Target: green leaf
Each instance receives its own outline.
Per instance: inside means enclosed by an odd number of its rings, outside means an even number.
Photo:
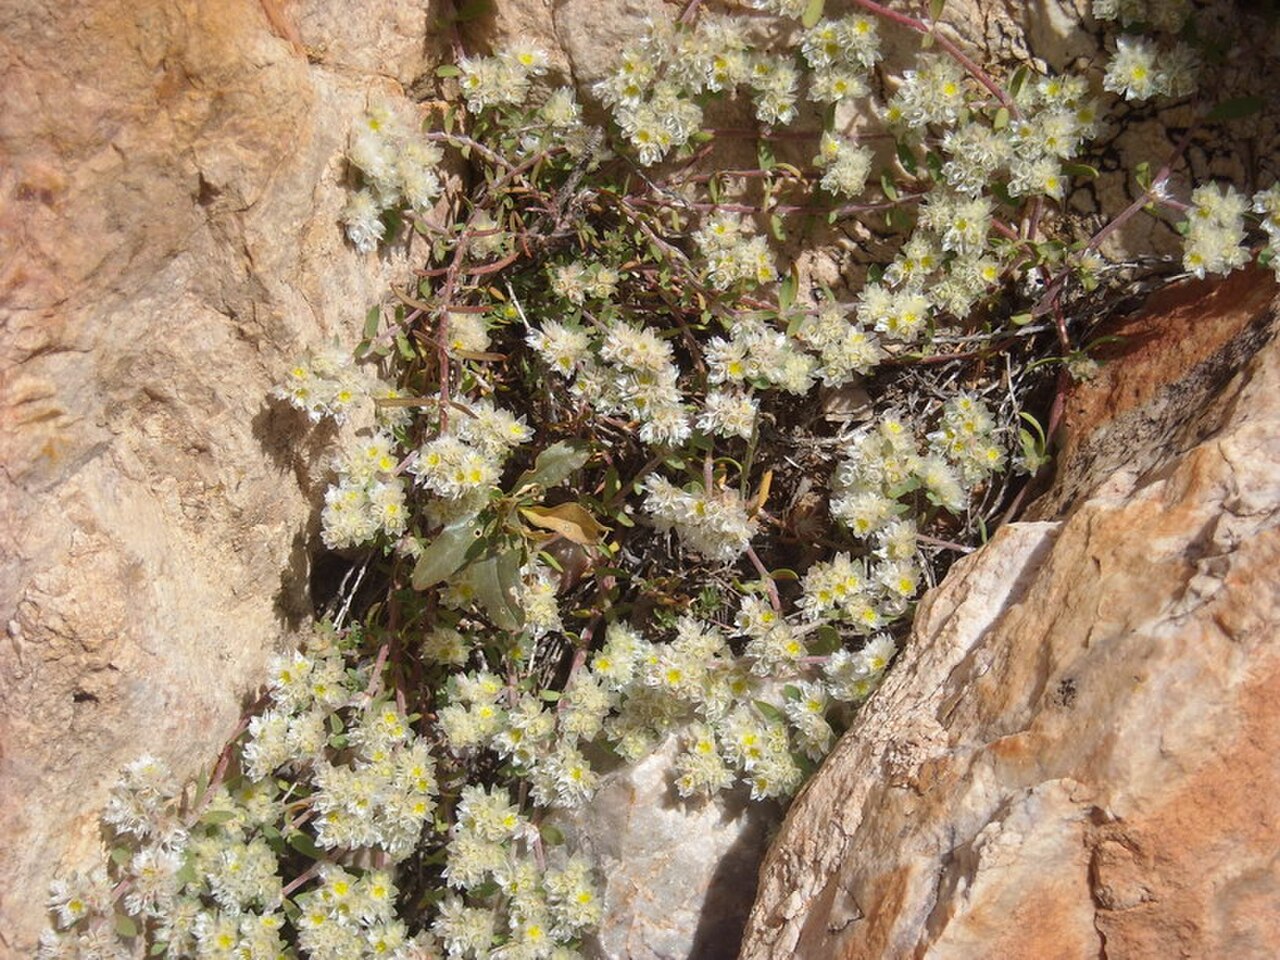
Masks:
[[[402,358],[408,362],[413,362],[416,358],[417,354],[410,340],[402,333],[397,333],[395,338],[396,344]]]
[[[756,708],[767,721],[778,723],[785,722],[786,717],[784,712],[774,705],[762,700],[757,699],[753,701]]]
[[[1024,411],[1019,413],[1019,417],[1032,426],[1036,433],[1039,439],[1039,443],[1042,448],[1047,445],[1047,439],[1045,431],[1036,418]]]
[[[896,201],[899,195],[897,189],[887,171],[881,177],[881,184],[882,190],[886,198],[891,201]]]
[[[1150,164],[1148,161],[1142,161],[1137,164],[1134,169],[1135,180],[1139,187],[1145,192],[1150,188],[1152,182]]]
[[[770,215],[770,230],[775,239],[781,242],[786,242],[787,236],[783,218],[777,214]]]
[[[1099,175],[1099,171],[1092,166],[1084,163],[1068,163],[1063,166],[1064,173],[1073,176],[1085,177],[1091,179],[1096,179]]]
[[[568,502],[552,507],[522,507],[519,512],[528,522],[534,526],[551,531],[579,545],[587,546],[599,543],[608,530],[596,521],[590,512],[577,503]]]
[[[1030,323],[1034,318],[1033,314],[1029,312],[1015,314],[1010,318],[1010,322],[1015,326],[1024,326]]]
[[[946,0],[930,0],[930,4],[929,6],[931,19],[937,20],[941,16],[945,6]]]
[[[914,153],[906,142],[899,141],[897,144],[897,156],[900,164],[905,172],[909,175],[914,176],[917,170],[917,161]]]
[[[842,648],[843,644],[839,633],[832,625],[825,624],[816,630],[816,638],[808,644],[810,652],[817,655],[828,654]]]
[[[769,144],[766,140],[760,139],[757,144],[758,163],[761,170],[766,172],[772,170],[776,163],[775,157]]]
[[[565,837],[562,831],[551,823],[544,823],[539,826],[539,833],[544,844],[548,846],[562,846],[565,842]]]
[[[482,535],[483,527],[472,518],[445,527],[435,539],[424,546],[411,576],[411,584],[415,590],[425,590],[444,580],[457,571],[464,564],[468,550]]]
[[[538,456],[532,469],[522,474],[517,480],[513,489],[517,492],[530,485],[535,485],[544,489],[556,486],[585,464],[589,458],[590,454],[584,441],[559,441],[542,451]]]
[[[1024,63],[1016,69],[1010,81],[1008,90],[1011,97],[1016,99],[1029,76],[1030,70]]]
[[[380,306],[375,306],[370,308],[366,316],[366,320],[363,331],[364,338],[369,339],[374,338],[377,334],[381,318],[381,310]]]
[[[799,282],[797,269],[793,266],[792,271],[780,284],[778,290],[778,301],[780,310],[784,311],[789,309],[795,302]]]
[[[127,865],[130,861],[132,857],[132,852],[128,847],[122,846],[116,846],[111,849],[110,854],[110,860],[115,864],[122,867]]]
[[[114,920],[114,928],[117,935],[124,938],[132,938],[137,937],[139,932],[138,927],[134,919],[126,914],[116,912]]]
[[[313,860],[321,860],[325,858],[325,853],[308,834],[299,831],[290,835],[287,840],[288,845],[296,851]]]
[[[191,857],[188,856],[174,876],[175,881],[179,888],[197,880],[197,872]]]
[[[152,944],[148,952],[148,956],[160,956],[164,954],[168,951],[168,944],[164,942],[157,942]]]
[[[521,552],[516,549],[511,549],[495,556],[487,557],[473,564],[468,571],[469,580],[475,589],[477,598],[492,622],[500,629],[510,632],[518,632],[524,624],[524,614],[520,604],[520,580],[519,573],[522,562]]]
[[[1238,119],[1249,116],[1260,111],[1265,104],[1263,98],[1256,96],[1244,96],[1223,101],[1213,108],[1207,115],[1206,120],[1212,122]]]
[[[812,28],[818,23],[822,16],[825,4],[825,0],[809,0],[809,1],[802,15],[801,22],[806,29]]]
[[[439,77],[453,77],[460,76],[462,71],[456,65],[448,64],[443,64],[436,68],[436,75]]]
[[[200,817],[200,822],[211,825],[220,825],[235,819],[237,815],[235,811],[231,810],[213,810],[207,812]]]
[[[1004,129],[1009,125],[1010,115],[1008,108],[1002,106],[997,111],[993,120],[993,129],[998,131]]]
[[[209,775],[207,770],[202,770],[199,774],[196,781],[193,805],[198,808],[201,805],[209,786]]]
[[[944,179],[942,172],[944,164],[942,156],[937,151],[930,151],[926,154],[925,163],[934,182],[940,182]]]

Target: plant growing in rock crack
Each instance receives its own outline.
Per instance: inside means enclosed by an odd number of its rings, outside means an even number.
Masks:
[[[360,181],[343,216],[350,241],[364,253],[395,241],[421,257],[415,284],[373,309],[354,354],[325,350],[296,365],[277,395],[317,419],[349,417],[362,428],[337,454],[321,520],[325,546],[359,553],[341,606],[302,650],[278,658],[266,693],[208,781],[182,792],[153,758],[127,769],[104,818],[118,840],[110,870],[58,881],[41,956],[352,957],[570,957],[602,911],[591,868],[545,817],[589,802],[602,772],[677,736],[674,788],[691,801],[739,786],[757,799],[792,795],[886,672],[921,588],[1018,506],[1013,474],[1044,467],[1065,386],[1091,365],[1085,307],[1114,271],[1101,256],[1106,238],[1144,210],[1183,215],[1185,271],[1200,276],[1244,265],[1251,223],[1273,263],[1280,223],[1280,185],[1246,198],[1229,186],[1205,184],[1176,200],[1172,178],[1197,129],[1190,128],[1156,172],[1135,171],[1141,195],[1088,236],[1075,235],[1064,203],[1074,180],[1098,175],[1083,159],[1109,101],[1195,97],[1195,73],[1215,56],[1212,33],[1190,30],[1186,3],[1095,2],[1094,15],[1122,26],[1105,72],[1060,75],[980,66],[936,26],[942,3],[917,16],[870,1],[765,0],[731,10],[693,0],[674,23],[656,23],[592,92],[609,113],[604,127],[588,123],[572,89],[546,84],[547,55],[529,46],[464,57],[440,71],[453,103],[426,121],[381,100],[356,127],[347,156]],[[448,151],[469,163],[470,184],[445,202],[439,168]],[[882,32],[918,34],[921,49],[905,64],[884,61]],[[844,247],[846,261],[822,283],[806,250]],[[1204,122],[1249,115],[1259,104],[1239,97],[1201,111]]]

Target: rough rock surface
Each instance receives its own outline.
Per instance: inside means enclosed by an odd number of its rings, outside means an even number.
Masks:
[[[596,860],[602,879],[603,920],[599,929],[584,945],[584,953],[597,959],[665,960],[684,956],[704,960],[732,960],[736,955],[754,893],[754,881],[771,832],[782,819],[778,805],[750,802],[743,791],[700,802],[681,799],[673,786],[677,739],[674,735],[642,762],[623,766],[604,777],[599,791],[586,807],[556,820],[573,847]]]
[[[792,808],[765,864],[742,958],[1021,957],[1275,956],[1280,950],[1280,826],[1272,800],[1280,784],[1280,652],[1275,643],[1280,601],[1280,347],[1273,339],[1280,321],[1273,282],[1257,273],[1220,311],[1252,305],[1236,328],[1251,339],[1253,357],[1217,379],[1210,407],[1182,407],[1162,456],[1119,466],[1063,520],[1011,524],[985,550],[962,561],[921,607],[913,637],[887,681]],[[1193,286],[1184,307],[1214,339],[1228,322],[1208,314],[1215,296]],[[1158,382],[1131,389],[1146,398],[1127,412],[1154,418],[1179,388]],[[1195,331],[1171,321],[1167,350]]]
[[[264,399],[297,354],[340,333],[347,340],[404,260],[359,255],[344,243],[336,218],[346,196],[342,155],[350,125],[374,88],[393,94],[430,68],[425,0],[370,0],[355,17],[347,4],[322,0],[285,8],[273,0],[94,0],[81,4],[3,0],[0,9],[0,285],[0,445],[0,615],[7,627],[0,682],[0,955],[29,955],[52,873],[98,859],[97,811],[119,767],[145,750],[164,755],[185,775],[207,764],[231,729],[270,652],[306,608],[309,497],[302,423],[273,409]]]
[[[89,0],[72,8],[44,0],[0,0],[0,76],[6,95],[0,122],[0,606],[8,634],[0,675],[0,951],[28,955],[50,874],[97,858],[97,810],[117,768],[145,749],[166,756],[182,774],[201,767],[229,731],[268,654],[305,610],[314,449],[295,452],[302,424],[264,405],[263,397],[296,353],[352,328],[405,261],[354,254],[334,224],[345,196],[340,155],[347,129],[371,90],[420,89],[446,36],[434,26],[443,5],[425,0],[368,0],[357,12],[335,0]],[[500,0],[494,18],[474,25],[476,40],[536,39],[552,48],[553,80],[586,88],[604,74],[616,48],[642,32],[644,16],[672,16],[680,8],[660,0]],[[640,834],[608,838],[641,867],[633,887],[666,878],[672,900],[620,898],[608,924],[629,948],[662,951],[687,943],[694,956],[711,956],[726,943],[708,922],[722,900],[705,906],[679,877],[749,875],[755,833],[732,834],[736,859],[695,871],[680,857],[706,850],[696,812],[662,829],[696,839],[665,866],[636,854]],[[948,3],[950,28],[1000,56],[1035,50],[1057,68],[1094,50],[1068,14],[1085,0],[1020,3]],[[656,907],[683,899],[681,913]],[[1063,802],[1050,790],[1040,803]]]

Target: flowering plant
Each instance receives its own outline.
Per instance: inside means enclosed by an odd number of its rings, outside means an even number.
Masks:
[[[1109,63],[1093,73],[1053,74],[1024,64],[998,80],[938,28],[942,2],[924,19],[866,0],[831,15],[815,0],[753,0],[748,11],[693,0],[676,21],[655,23],[590,93],[609,117],[593,126],[574,89],[553,85],[547,53],[527,45],[459,59],[439,72],[452,101],[441,116],[378,99],[355,128],[347,155],[357,184],[342,218],[352,246],[365,255],[396,241],[421,257],[415,282],[372,310],[354,356],[326,349],[295,365],[275,394],[313,419],[349,419],[355,437],[337,451],[320,521],[323,546],[351,559],[353,572],[307,647],[277,659],[267,691],[209,781],[184,794],[154,758],[129,767],[108,808],[115,882],[102,870],[55,884],[42,956],[107,956],[144,943],[171,957],[572,957],[603,910],[592,869],[545,817],[590,802],[604,771],[678,738],[672,785],[690,803],[736,788],[757,799],[790,797],[889,669],[921,590],[1021,504],[1021,480],[1044,467],[1057,419],[1036,419],[1088,364],[1089,312],[1114,271],[1101,257],[1106,239],[1147,208],[1183,215],[1186,272],[1227,273],[1259,252],[1271,258],[1280,237],[1280,184],[1246,197],[1227,184],[1203,184],[1178,201],[1171,186],[1190,132],[1153,176],[1139,171],[1136,199],[1087,236],[1071,236],[1070,191],[1098,173],[1082,161],[1110,103],[1193,97],[1202,62],[1183,2],[1094,2],[1094,16],[1121,25]],[[445,156],[469,162],[472,185],[442,215]],[[882,36],[893,29],[921,39],[907,62],[890,64]],[[1251,104],[1236,99],[1204,113],[1205,121],[1247,115]],[[742,170],[720,156],[752,141],[758,164]]]

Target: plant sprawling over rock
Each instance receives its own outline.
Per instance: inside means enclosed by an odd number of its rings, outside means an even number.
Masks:
[[[677,21],[651,24],[586,101],[550,80],[547,53],[527,45],[463,57],[439,73],[454,97],[444,110],[378,100],[356,124],[348,152],[354,183],[343,226],[360,252],[398,243],[421,258],[417,281],[371,311],[359,346],[311,354],[291,370],[276,395],[313,419],[345,421],[320,522],[324,545],[354,559],[333,611],[304,649],[278,658],[264,697],[209,779],[184,792],[151,757],[128,768],[104,817],[118,841],[111,868],[57,882],[41,957],[154,955],[207,958],[570,957],[602,913],[592,868],[544,818],[589,802],[604,771],[679,739],[672,784],[691,803],[734,788],[758,798],[788,798],[821,760],[888,668],[918,597],[954,553],[972,549],[1017,505],[1017,483],[1046,464],[1046,431],[1032,414],[1090,366],[1089,296],[1116,272],[1101,255],[1106,237],[1145,209],[1174,211],[1186,238],[1183,268],[1196,276],[1233,270],[1280,239],[1280,185],[1246,196],[1227,184],[1202,184],[1178,201],[1172,179],[1192,135],[1138,174],[1139,197],[1081,236],[1067,204],[1074,184],[1098,175],[1084,160],[1115,102],[1196,97],[1197,76],[1216,48],[1188,25],[1189,3],[1095,3],[1095,16],[1123,28],[1104,67],[1075,75],[981,67],[934,26],[941,2],[923,18],[863,0],[829,11],[813,0],[759,0],[747,8],[693,1]],[[919,49],[903,63],[888,62],[887,32],[919,36]],[[445,167],[466,162],[466,187],[447,193]],[[1207,119],[1242,117],[1257,106],[1237,98]]]

